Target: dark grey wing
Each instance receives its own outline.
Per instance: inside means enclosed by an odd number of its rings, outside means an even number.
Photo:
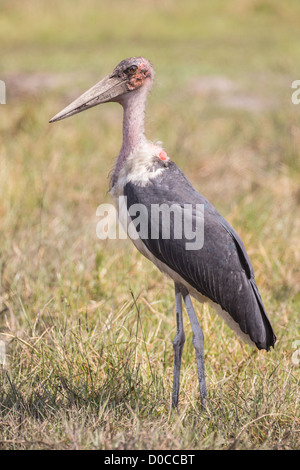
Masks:
[[[145,188],[128,182],[124,189],[124,194],[127,198],[128,209],[134,204],[141,204],[147,208],[146,214],[148,226],[147,236],[141,236],[143,242],[152,254],[178,274],[201,294],[218,304],[238,323],[242,331],[249,336],[259,349],[268,349],[274,345],[276,339],[266,313],[254,279],[254,274],[252,266],[242,241],[239,236],[231,226],[207,200],[193,188],[182,172],[173,162],[169,162],[164,171],[158,176],[152,179]],[[192,217],[195,226],[199,213],[196,209],[196,205],[203,204],[204,208],[204,243],[202,247],[196,250],[187,249],[187,244],[192,241],[185,236],[184,229],[181,238],[174,237],[176,222],[175,216],[170,218],[170,237],[166,239],[162,229],[162,219],[156,229],[158,237],[151,237],[151,206],[164,204],[171,206],[178,205],[183,213],[187,204],[193,208]],[[133,222],[135,217],[131,215]]]

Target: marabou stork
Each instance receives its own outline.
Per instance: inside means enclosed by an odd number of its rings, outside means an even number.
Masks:
[[[275,345],[276,338],[262,302],[254,277],[253,269],[241,238],[231,226],[209,202],[194,188],[174,162],[169,158],[160,144],[153,144],[146,139],[144,133],[144,115],[146,99],[154,78],[154,71],[150,63],[143,56],[122,60],[111,73],[52,118],[50,122],[61,120],[102,103],[117,102],[123,106],[123,139],[120,153],[112,174],[110,191],[115,201],[119,218],[127,231],[129,224],[136,219],[130,212],[132,205],[139,204],[146,208],[146,216],[150,228],[151,206],[164,203],[170,207],[176,204],[182,211],[183,216],[187,205],[193,208],[191,218],[195,226],[199,214],[195,209],[197,204],[204,206],[204,245],[196,250],[186,249],[187,237],[183,234],[181,238],[174,236],[175,222],[171,220],[170,238],[162,236],[162,220],[158,219],[156,230],[158,237],[139,236],[130,236],[137,249],[164,273],[173,279],[175,286],[175,296],[177,333],[173,342],[174,352],[174,366],[172,406],[176,408],[178,404],[181,360],[185,338],[182,315],[182,298],[191,323],[193,334],[193,343],[196,355],[201,404],[205,407],[207,393],[206,388],[204,362],[204,337],[192,304],[190,294],[199,301],[210,303],[235,332],[245,341],[261,349],[268,350]]]

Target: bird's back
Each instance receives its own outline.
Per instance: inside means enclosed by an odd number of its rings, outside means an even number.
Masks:
[[[146,186],[128,181],[124,187],[124,194],[127,198],[127,204],[128,208],[134,204],[139,204],[146,207],[147,221],[149,228],[148,235],[153,231],[153,221],[150,216],[152,205],[166,204],[170,206],[176,205],[184,211],[187,205],[193,207],[192,219],[194,224],[199,215],[195,209],[197,205],[203,205],[204,211],[204,242],[202,247],[198,249],[185,249],[190,241],[185,235],[184,230],[181,238],[174,237],[174,218],[170,217],[170,238],[163,237],[161,222],[156,229],[157,237],[141,236],[142,242],[155,259],[159,260],[159,267],[164,265],[177,274],[195,291],[218,306],[240,329],[258,348],[267,350],[274,345],[276,339],[262,302],[254,277],[254,273],[250,260],[240,237],[230,225],[208,201],[199,193],[192,186],[173,161],[166,162],[156,162],[156,167],[161,164],[163,171],[157,173],[157,177],[149,179]]]

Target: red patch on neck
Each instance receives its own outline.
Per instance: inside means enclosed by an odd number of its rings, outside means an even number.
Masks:
[[[159,154],[159,158],[164,161],[167,160],[167,156],[166,152],[162,150]]]

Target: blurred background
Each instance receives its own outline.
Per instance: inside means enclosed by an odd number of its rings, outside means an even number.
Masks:
[[[49,125],[49,119],[113,69],[123,58],[143,55],[154,65],[156,77],[146,110],[146,135],[151,140],[161,140],[169,156],[179,165],[196,188],[209,199],[241,235],[253,264],[258,285],[278,337],[278,346],[267,365],[259,363],[260,368],[277,365],[282,372],[278,380],[289,385],[289,400],[285,395],[285,414],[294,416],[296,382],[292,373],[294,345],[299,338],[300,282],[300,158],[300,106],[292,103],[292,82],[300,78],[300,3],[295,0],[246,0],[232,1],[212,0],[175,2],[170,0],[36,1],[0,0],[0,79],[6,83],[6,104],[0,104],[0,320],[11,375],[3,390],[2,402],[9,410],[22,395],[31,424],[30,434],[42,432],[30,410],[47,415],[49,395],[52,408],[62,402],[73,403],[69,394],[84,382],[90,395],[104,389],[111,370],[123,370],[120,364],[112,366],[112,356],[118,353],[109,344],[131,344],[133,335],[142,366],[136,374],[148,393],[153,393],[147,379],[163,384],[161,394],[169,401],[172,360],[172,340],[175,335],[175,324],[172,285],[125,240],[98,240],[96,236],[96,207],[103,202],[112,202],[108,193],[109,175],[121,146],[122,109],[117,104],[107,104],[61,122]],[[236,339],[207,307],[197,306],[207,340],[209,385],[217,410],[219,384],[224,378],[224,363],[230,370],[228,375],[241,374],[231,362],[242,364],[244,360]],[[269,421],[264,428],[264,439],[248,435],[249,445],[280,440]],[[138,298],[147,338],[139,330],[130,290]],[[186,367],[191,367],[185,386],[188,394],[194,372],[192,348],[186,355]],[[18,444],[14,432],[15,416],[11,414],[4,435]],[[170,446],[196,445],[189,433],[185,440],[177,441],[166,436]],[[132,390],[120,372],[113,394],[121,390]],[[227,421],[222,442],[228,442],[232,422]],[[84,338],[77,333],[82,321],[90,333]],[[72,440],[65,427],[61,432],[67,448]],[[288,434],[284,445],[293,447],[295,435]],[[214,425],[213,419],[201,437],[206,440]],[[88,364],[85,369],[75,351],[81,351]],[[105,345],[106,356],[99,367],[99,352]],[[144,445],[142,434],[128,446]],[[104,340],[112,331],[119,333],[108,344]],[[66,393],[62,397],[54,386],[56,380]],[[279,407],[284,395],[271,395]],[[12,394],[11,382],[16,382],[19,395]],[[76,380],[70,382],[70,370],[77,370]],[[159,379],[149,373],[151,361]],[[48,445],[59,446],[53,434]],[[81,437],[75,446],[84,447],[85,438]],[[90,383],[90,370],[99,382]],[[104,431],[107,446],[113,446],[112,442]],[[103,445],[103,436],[98,435],[99,446]],[[248,356],[245,367],[252,363]]]

